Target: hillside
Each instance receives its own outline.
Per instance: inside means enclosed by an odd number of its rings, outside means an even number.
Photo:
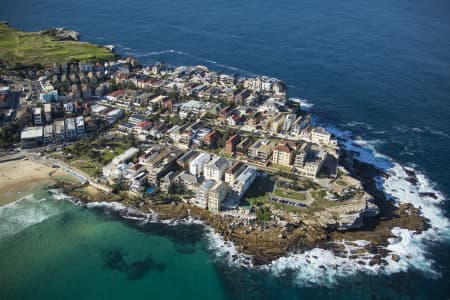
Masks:
[[[4,23],[0,23],[0,59],[7,67],[17,67],[21,65],[26,67],[38,64],[45,66],[49,66],[56,62],[65,62],[73,60],[104,60],[113,58],[116,55],[108,49],[104,47],[87,42],[82,42],[74,40],[65,40],[47,33],[35,32],[25,32],[11,27]]]

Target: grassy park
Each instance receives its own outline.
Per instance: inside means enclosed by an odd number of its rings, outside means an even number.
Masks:
[[[74,41],[68,40],[61,40],[56,37],[38,32],[25,32],[11,27],[4,23],[0,23],[0,60],[10,67],[15,67],[22,66],[27,67],[39,64],[45,66],[50,66],[54,63],[67,62],[73,60],[81,61],[88,60],[105,60],[114,58],[115,55],[108,49],[104,47],[87,42]]]

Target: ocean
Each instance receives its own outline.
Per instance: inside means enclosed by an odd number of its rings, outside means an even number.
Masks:
[[[343,260],[343,271],[337,272],[317,267],[339,259],[323,251],[288,257],[260,270],[245,269],[227,260],[225,255],[216,255],[218,244],[232,252],[232,247],[224,244],[213,234],[198,224],[172,226],[157,224],[144,225],[118,218],[114,215],[76,206],[47,191],[40,191],[10,206],[0,208],[0,298],[7,299],[151,297],[155,298],[306,299],[448,299],[450,295],[449,216],[450,172],[450,39],[450,2],[443,0],[380,1],[364,2],[352,0],[338,2],[327,0],[271,1],[218,1],[214,0],[121,2],[100,0],[93,2],[42,0],[2,0],[0,18],[23,30],[36,30],[48,27],[65,27],[79,31],[83,40],[115,45],[119,54],[136,56],[145,65],[161,60],[173,65],[202,65],[229,73],[268,75],[283,79],[289,87],[289,96],[300,99],[313,113],[315,120],[347,139],[346,146],[360,152],[361,159],[370,161],[386,169],[392,176],[380,184],[394,200],[411,202],[421,207],[434,228],[424,236],[398,231],[399,240],[390,246],[404,257],[411,256],[412,260],[403,259],[397,264],[392,263],[383,270],[370,270]],[[406,179],[405,167],[416,172],[420,185],[412,186]],[[420,196],[431,191],[437,195],[436,200]]]

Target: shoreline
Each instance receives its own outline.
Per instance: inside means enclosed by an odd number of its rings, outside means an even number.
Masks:
[[[375,177],[383,173],[372,165],[357,161],[354,170],[365,186],[376,200],[378,205],[382,208],[380,217],[364,220],[365,225],[361,228],[342,231],[323,228],[312,222],[300,222],[296,224],[285,224],[281,226],[274,222],[259,224],[249,224],[238,218],[226,215],[219,215],[182,202],[174,203],[156,204],[149,201],[140,202],[126,196],[107,193],[100,191],[89,185],[76,185],[65,182],[57,182],[54,187],[61,189],[63,193],[73,198],[74,202],[89,207],[100,207],[106,210],[115,210],[119,216],[130,221],[142,221],[151,218],[151,222],[172,223],[183,222],[190,219],[198,220],[203,224],[213,229],[225,243],[230,242],[238,253],[250,259],[250,266],[266,266],[290,254],[300,253],[317,248],[331,252],[338,256],[345,255],[348,246],[363,240],[367,242],[353,251],[352,258],[356,260],[369,254],[373,258],[366,264],[370,266],[378,265],[383,266],[387,264],[386,258],[397,262],[400,257],[388,249],[391,239],[397,237],[392,233],[395,228],[405,229],[419,234],[428,230],[432,226],[421,213],[419,209],[408,203],[401,203],[397,205],[386,198],[385,194],[377,189]],[[237,259],[235,254],[232,259]]]
[[[48,186],[53,184],[58,181],[76,182],[76,179],[66,172],[58,168],[54,168],[45,164],[41,161],[24,159],[1,162],[0,165],[0,207],[16,201],[30,194],[35,190],[43,186]]]

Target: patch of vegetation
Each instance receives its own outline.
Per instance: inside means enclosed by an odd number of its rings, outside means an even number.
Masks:
[[[258,203],[266,203],[269,199],[269,193],[273,190],[274,182],[272,178],[268,176],[257,176],[255,180],[246,193],[243,199],[244,204],[250,204],[256,207]]]
[[[285,172],[291,172],[291,167],[286,166],[278,164],[271,164],[271,167],[278,169]]]
[[[86,42],[63,40],[47,34],[42,34],[38,32],[26,32],[10,27],[6,24],[0,24],[0,59],[10,67],[18,69],[35,66],[38,64],[42,66],[50,66],[55,63],[74,61],[87,61],[108,60],[114,58],[115,54],[105,47]]]
[[[279,197],[284,198],[292,199],[294,200],[305,201],[306,199],[306,195],[303,193],[301,193],[277,188],[274,190],[274,194]]]

